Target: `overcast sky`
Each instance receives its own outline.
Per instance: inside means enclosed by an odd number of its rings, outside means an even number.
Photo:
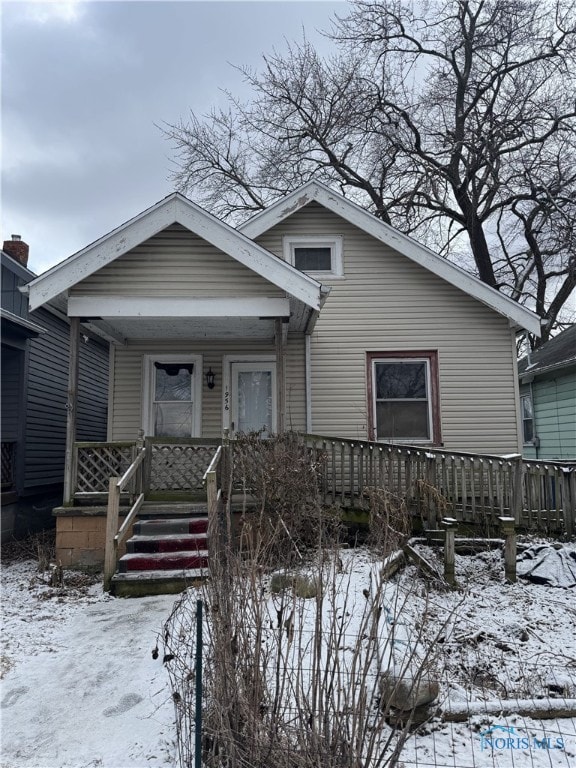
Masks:
[[[224,100],[219,88],[240,92],[242,77],[230,64],[258,66],[264,53],[284,49],[285,40],[301,40],[303,28],[307,38],[327,51],[330,44],[318,32],[329,27],[334,12],[345,13],[345,4],[326,1],[197,2],[193,0],[137,2],[74,1],[33,3],[3,0],[1,7],[2,47],[2,201],[1,240],[18,233],[30,246],[29,268],[38,274],[92,242],[173,191],[171,177],[172,149],[156,125],[178,121],[190,111],[205,112]]]

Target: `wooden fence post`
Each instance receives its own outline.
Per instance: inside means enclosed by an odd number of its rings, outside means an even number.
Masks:
[[[455,535],[457,524],[457,520],[453,518],[443,518],[442,523],[445,530],[444,534],[445,538],[444,551],[444,578],[451,586],[455,586]]]
[[[504,551],[505,565],[505,580],[513,584],[517,581],[516,566],[516,554],[517,556],[515,521],[514,517],[499,517],[502,532],[505,538],[505,547]]]
[[[120,492],[118,485],[120,478],[112,476],[109,480],[108,507],[107,508],[105,549],[104,572],[104,591],[110,591],[111,581],[116,569],[117,559],[117,554],[114,539],[118,531],[119,510],[120,500]]]
[[[520,527],[522,520],[523,506],[523,479],[524,467],[522,455],[519,455],[513,458],[515,463],[514,470],[514,481],[513,494],[514,494],[511,507],[511,512],[514,517],[515,525]]]
[[[561,490],[562,496],[562,504],[564,524],[564,532],[568,537],[572,537],[576,523],[576,468],[562,468],[562,486]],[[555,491],[558,493],[558,489]]]

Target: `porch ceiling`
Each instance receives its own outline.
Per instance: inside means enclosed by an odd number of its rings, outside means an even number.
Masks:
[[[116,340],[184,340],[201,339],[205,340],[236,339],[270,340],[274,338],[274,318],[233,317],[207,317],[193,318],[189,317],[153,318],[102,318],[103,324],[96,319],[82,323],[96,330],[104,324],[108,330],[108,336],[114,336]],[[299,318],[292,316],[289,323],[289,332],[303,332],[305,328],[302,317]]]
[[[288,321],[286,331],[293,333],[304,333],[314,313],[312,309],[294,297],[282,299],[215,299],[201,300],[178,297],[160,300],[143,297],[137,299],[127,298],[123,300],[100,298],[70,297],[68,304],[68,315],[82,318],[83,324],[117,342],[144,340],[240,339],[261,340],[272,340],[275,333],[275,318],[281,317]]]

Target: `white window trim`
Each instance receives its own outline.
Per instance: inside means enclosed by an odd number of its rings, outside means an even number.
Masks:
[[[283,235],[283,251],[284,259],[293,266],[295,266],[295,260],[294,249],[298,247],[329,247],[331,250],[331,262],[332,268],[329,270],[309,270],[304,273],[314,277],[328,279],[344,279],[343,260],[343,235]]]
[[[277,423],[276,380],[276,358],[272,355],[261,355],[248,354],[244,355],[223,355],[222,362],[223,391],[222,412],[222,421],[223,429],[231,429],[233,405],[232,400],[232,363],[261,363],[270,365],[273,371],[273,400],[272,423],[273,431],[275,431]]]
[[[535,423],[534,410],[533,397],[531,392],[528,392],[520,395],[520,415],[522,438],[522,445],[528,447],[533,447],[535,444]],[[532,411],[532,416],[530,420],[532,423],[532,432],[533,436],[531,440],[525,441],[525,434],[524,423],[529,419],[524,418],[523,400],[527,398],[530,402]]]
[[[143,388],[142,411],[142,425],[145,435],[154,436],[153,400],[152,395],[154,388],[154,362],[167,363],[191,363],[195,366],[192,378],[192,394],[193,412],[192,437],[201,437],[202,421],[202,393],[203,371],[203,360],[202,355],[172,353],[156,355],[148,354],[143,356]]]
[[[433,406],[432,395],[431,367],[429,358],[409,357],[403,357],[400,355],[397,357],[372,358],[372,373],[373,391],[372,395],[373,423],[377,441],[412,444],[432,444],[434,440]],[[416,438],[412,437],[411,438],[400,436],[380,436],[377,432],[377,419],[376,374],[376,364],[381,363],[399,363],[398,362],[425,363],[426,379],[426,388],[427,396],[425,400],[427,403],[427,417],[429,437]],[[410,402],[423,402],[425,398],[404,398],[400,399],[396,398],[395,401]]]

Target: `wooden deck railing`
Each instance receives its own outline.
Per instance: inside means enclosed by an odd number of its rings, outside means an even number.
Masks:
[[[370,488],[384,488],[407,499],[412,509],[424,518],[428,527],[435,527],[442,514],[437,493],[450,505],[450,514],[463,522],[488,524],[497,527],[499,516],[513,516],[517,525],[531,530],[558,532],[572,535],[576,527],[576,462],[551,462],[524,460],[521,455],[502,456],[477,454],[336,438],[317,435],[305,435],[304,439],[313,456],[323,456],[321,489],[324,502],[353,508],[368,509]]]
[[[143,468],[147,453],[147,448],[141,448],[132,464],[121,477],[109,477],[109,487],[106,526],[104,573],[104,590],[109,591],[112,578],[117,566],[119,548],[126,538],[133,523],[144,501],[144,477]],[[121,526],[118,528],[121,494],[133,480],[135,490],[133,503]]]
[[[527,461],[519,455],[499,456],[346,439],[311,434],[302,436],[313,458],[321,458],[321,492],[324,503],[367,511],[371,488],[383,488],[406,499],[413,512],[421,517],[426,527],[436,528],[441,517],[448,515],[464,523],[479,524],[492,530],[500,527],[499,517],[513,517],[517,527],[539,532],[572,535],[576,532],[576,462]],[[220,448],[220,440],[193,439],[181,441],[157,438],[131,442],[79,443],[75,446],[75,465],[77,496],[108,494],[107,562],[115,567],[117,551],[148,490],[158,482],[162,488],[187,490],[206,487],[209,511],[219,509],[219,517],[233,487],[231,450],[226,435]],[[118,530],[120,496],[131,494],[132,505],[128,521]],[[221,470],[228,480],[218,476]],[[153,480],[155,470],[159,479]]]

